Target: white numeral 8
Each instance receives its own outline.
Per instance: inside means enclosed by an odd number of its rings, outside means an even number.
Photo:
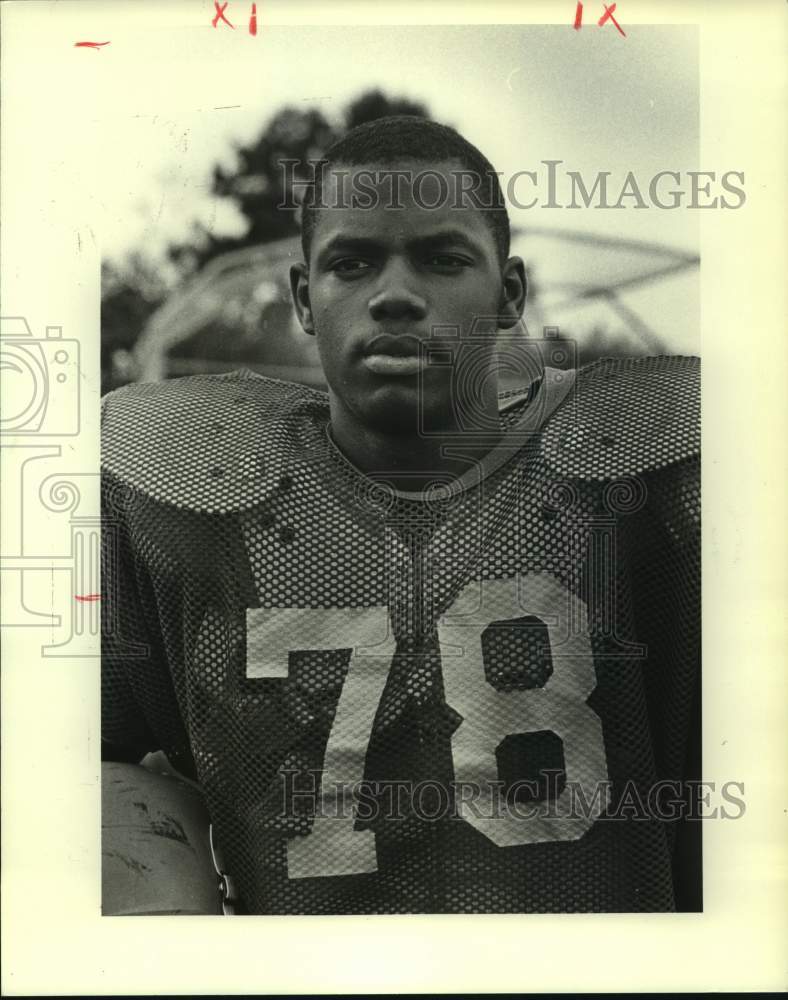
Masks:
[[[451,739],[456,782],[472,784],[482,792],[474,804],[458,802],[459,814],[496,844],[503,847],[548,841],[578,839],[593,823],[594,815],[568,816],[573,783],[590,803],[605,787],[607,772],[600,718],[586,703],[596,683],[585,605],[549,574],[530,574],[519,578],[525,595],[518,599],[517,580],[492,580],[468,586],[439,624],[442,668],[447,701],[464,719]],[[497,808],[493,799],[498,772],[495,750],[507,736],[542,731],[554,732],[563,742],[566,784],[552,810],[556,815],[522,815]],[[486,680],[482,651],[482,633],[493,622],[520,618],[527,614],[540,618],[548,628],[554,670],[542,688],[499,692]],[[480,597],[482,606],[463,616],[462,607]]]

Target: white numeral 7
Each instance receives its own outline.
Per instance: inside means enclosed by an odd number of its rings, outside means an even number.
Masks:
[[[363,779],[366,754],[376,711],[387,679],[396,644],[390,629],[387,606],[357,608],[247,610],[247,676],[251,678],[287,677],[290,650],[324,650],[352,648],[352,654],[338,703],[324,758],[319,809],[310,835],[287,841],[288,877],[295,878],[374,872],[378,869],[373,831],[355,831],[352,803],[341,801],[331,803],[329,799]]]

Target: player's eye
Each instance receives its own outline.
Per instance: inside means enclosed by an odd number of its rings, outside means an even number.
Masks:
[[[371,266],[369,261],[361,258],[342,258],[335,261],[330,264],[330,270],[343,275],[350,275],[364,272]]]
[[[457,270],[464,267],[470,266],[471,260],[459,255],[450,253],[431,253],[426,259],[426,263],[430,266],[452,270]]]

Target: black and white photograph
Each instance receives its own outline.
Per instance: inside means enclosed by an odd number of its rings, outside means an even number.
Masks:
[[[518,926],[577,936],[595,914],[634,935],[650,927],[713,926],[734,919],[736,843],[762,802],[780,802],[776,776],[756,773],[737,732],[757,741],[758,709],[735,696],[735,659],[776,686],[771,629],[749,650],[725,631],[777,608],[742,585],[722,591],[722,572],[755,573],[719,484],[722,460],[735,469],[725,418],[740,426],[753,401],[725,399],[736,368],[756,363],[754,343],[725,347],[712,324],[733,291],[723,275],[753,249],[708,235],[743,227],[773,180],[733,143],[709,155],[704,137],[723,135],[723,108],[704,116],[715,73],[707,21],[644,15],[645,3],[555,3],[542,23],[440,5],[400,21],[390,5],[289,19],[280,3],[167,3],[69,4],[76,20],[54,13],[44,51],[66,35],[73,67],[59,99],[85,130],[76,134],[66,113],[50,137],[74,202],[52,200],[54,248],[71,245],[87,327],[81,332],[54,308],[28,307],[7,277],[2,320],[3,380],[15,393],[3,416],[3,465],[17,483],[5,516],[21,539],[3,547],[4,627],[33,641],[54,677],[49,697],[80,675],[89,726],[62,729],[87,742],[78,770],[95,873],[90,904],[100,941],[153,932],[125,917],[189,918],[189,934],[221,926],[221,954],[255,926],[292,938],[318,927],[341,942],[344,926],[373,934],[395,915],[405,935],[427,936],[425,917],[507,917],[513,956]],[[742,473],[723,489],[754,490],[760,453],[735,451]],[[257,983],[311,984],[306,938],[299,971]],[[380,981],[369,971],[355,985],[413,989],[419,978]],[[763,733],[775,734],[780,712],[777,690],[763,712]],[[779,496],[779,471],[768,464],[763,499]],[[763,866],[777,864],[778,849],[758,836]],[[571,981],[569,964],[544,981],[553,990]],[[196,981],[169,955],[179,990]],[[89,441],[92,458],[78,463],[76,447]],[[65,138],[85,147],[72,164]]]
[[[360,28],[273,32],[268,46],[300,66],[319,43],[327,50],[313,75],[300,69],[297,88],[225,111],[227,140],[204,134],[206,186],[181,193],[178,222],[195,214],[190,229],[169,234],[164,215],[171,186],[197,167],[190,140],[159,181],[136,182],[116,254],[105,259],[102,295],[102,472],[104,521],[102,699],[103,913],[347,914],[701,911],[703,875],[696,785],[700,780],[700,468],[697,203],[712,197],[698,166],[698,37],[692,26],[623,33],[612,24],[567,41],[565,27],[430,27]],[[743,204],[743,178],[725,175],[713,197]],[[597,89],[617,94],[614,120],[595,106]],[[467,66],[460,88],[448,87],[453,64]],[[143,204],[163,212],[155,228]]]

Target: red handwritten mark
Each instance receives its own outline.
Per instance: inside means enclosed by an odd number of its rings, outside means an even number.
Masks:
[[[574,25],[574,30],[580,30],[582,23],[583,4],[578,0],[576,10]]]
[[[603,26],[609,18],[613,23],[619,32],[624,37],[626,37],[625,33],[620,26],[613,15],[616,8],[616,3],[614,3],[609,7],[604,3],[605,12],[599,20],[597,25]]]
[[[101,594],[90,594],[88,595],[75,595],[75,599],[82,602],[90,602],[97,601],[101,599]]]
[[[228,5],[228,2],[221,4],[216,0],[214,0],[214,5],[216,13],[212,21],[213,28],[216,28],[220,20],[233,29],[234,29],[234,25],[227,19],[224,13]]]
[[[99,42],[82,41],[80,42],[76,42],[74,47],[84,47],[91,48],[95,50],[99,50],[103,46],[111,43],[109,41]]]
[[[257,33],[257,16],[256,3],[252,3],[252,9],[249,24],[249,33],[255,37]]]

